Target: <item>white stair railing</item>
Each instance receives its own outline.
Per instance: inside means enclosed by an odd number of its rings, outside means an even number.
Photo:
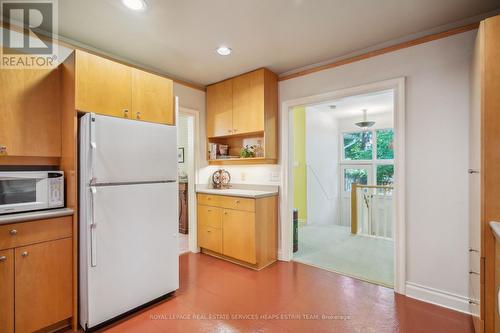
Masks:
[[[393,239],[393,200],[392,196],[393,186],[366,185],[352,184],[351,201],[351,233],[356,234],[374,237]]]

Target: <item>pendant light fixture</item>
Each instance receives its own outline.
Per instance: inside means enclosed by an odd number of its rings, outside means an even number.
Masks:
[[[376,123],[373,121],[368,121],[367,118],[367,110],[365,109],[363,109],[363,121],[355,123],[355,125],[364,129],[366,129],[374,125]]]

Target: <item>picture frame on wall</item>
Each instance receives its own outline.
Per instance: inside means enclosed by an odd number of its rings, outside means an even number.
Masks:
[[[178,148],[178,163],[184,163],[184,147],[180,147],[182,148]]]

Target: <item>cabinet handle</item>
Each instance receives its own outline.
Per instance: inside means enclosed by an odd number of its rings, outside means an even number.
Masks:
[[[0,262],[6,261],[7,259],[7,257],[5,256],[0,256]]]
[[[469,252],[474,252],[479,253],[479,250],[473,249],[474,248],[469,248]]]
[[[240,200],[236,200],[235,203],[238,204],[240,203]]]
[[[140,119],[141,115],[141,112],[137,112],[136,115],[137,119]]]
[[[206,210],[209,212],[212,212],[212,210],[210,209]]]
[[[130,111],[127,109],[122,110],[124,111],[124,117],[128,117],[128,113]]]
[[[472,271],[469,271],[469,275],[470,274],[480,275],[480,273]]]
[[[211,230],[207,230],[208,233],[211,233]]]
[[[11,236],[15,236],[18,232],[16,229],[11,229],[13,230],[9,230],[11,231],[9,232]]]
[[[228,212],[226,211],[224,211],[224,215],[228,215]]]
[[[237,132],[239,130],[237,129],[233,129],[234,132]]]
[[[207,197],[207,200],[211,200],[211,197]]]
[[[229,133],[232,133],[232,130],[228,130]]]
[[[0,145],[0,154],[5,154],[7,151],[7,147],[3,145]]]
[[[21,256],[23,257],[27,257],[28,256],[28,252],[27,251],[23,251],[25,252],[22,252]]]
[[[479,170],[469,169],[468,168],[468,173],[471,174],[479,174],[480,173]]]

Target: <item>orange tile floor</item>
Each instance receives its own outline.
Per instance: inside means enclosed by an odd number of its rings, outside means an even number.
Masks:
[[[290,263],[278,262],[259,272],[254,271],[202,254],[185,254],[180,257],[180,288],[174,296],[106,328],[105,332],[299,332],[430,332],[456,333],[473,331],[471,317],[467,315],[398,295],[390,289],[361,281],[295,262]]]

